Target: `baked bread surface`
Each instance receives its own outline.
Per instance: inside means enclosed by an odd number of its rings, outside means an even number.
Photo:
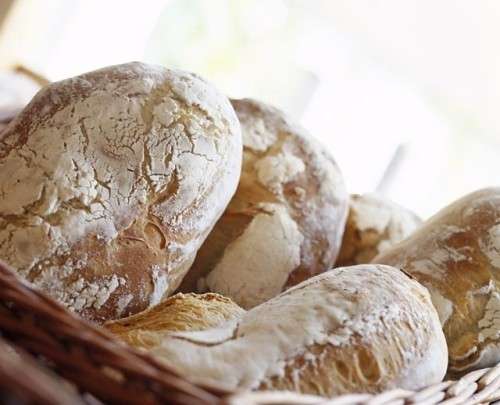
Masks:
[[[447,348],[437,313],[432,305],[428,291],[417,282],[398,270],[388,266],[368,264],[331,270],[307,280],[276,297],[246,312],[242,317],[225,323],[222,327],[198,332],[179,332],[164,336],[161,344],[150,351],[152,355],[166,362],[191,379],[220,384],[229,388],[290,390],[305,393],[330,396],[356,392],[378,392],[392,388],[418,389],[442,380],[447,366]]]
[[[240,126],[229,100],[197,75],[139,63],[130,63],[102,69],[49,85],[41,90],[0,136],[0,258],[16,269],[19,275],[85,318],[100,322],[135,313],[157,303],[176,289],[193,261],[197,250],[233,195],[239,178],[242,152]]]
[[[237,191],[226,210],[201,248],[193,265],[181,287],[181,291],[213,291],[229,297],[247,310],[277,295],[285,289],[332,267],[338,254],[347,214],[348,196],[341,173],[332,157],[299,126],[278,109],[254,100],[231,100],[241,124],[244,148],[242,173]]]
[[[368,263],[378,254],[386,250],[407,237],[421,225],[422,221],[411,211],[377,194],[371,193],[362,195],[351,195],[349,205],[349,213],[339,255],[336,262],[336,267]]]
[[[472,193],[449,205],[423,224],[417,232],[407,239],[373,259],[373,263],[383,263],[402,268],[429,289],[433,302],[439,313],[449,347],[449,367],[451,375],[460,374],[472,369],[492,366],[500,362],[500,188],[489,188]]]
[[[219,327],[229,320],[241,317],[245,311],[228,298],[213,293],[199,294],[185,294],[179,293],[168,298],[156,305],[140,313],[119,320],[107,322],[104,327],[115,335],[121,340],[137,348],[150,349],[161,344],[162,340],[167,334],[177,331],[195,331]]]

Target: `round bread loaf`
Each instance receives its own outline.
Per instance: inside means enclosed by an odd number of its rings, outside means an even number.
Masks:
[[[238,189],[226,210],[199,251],[193,266],[181,286],[181,291],[190,292],[198,288],[198,292],[211,291],[227,296],[246,309],[253,307],[277,295],[285,289],[332,267],[338,254],[346,218],[348,197],[340,171],[331,156],[313,140],[309,138],[308,134],[277,109],[253,100],[246,99],[231,101],[241,123],[244,149],[242,173]]]
[[[234,194],[241,169],[242,148],[240,126],[229,100],[196,75],[138,63],[132,63],[106,68],[50,85],[40,91],[0,137],[0,258],[16,269],[21,276],[87,319],[102,321],[141,311],[175,290],[190,266],[198,249]]]
[[[213,293],[201,294],[185,294],[179,293],[142,312],[120,320],[107,322],[104,327],[124,341],[137,348],[150,349],[160,344],[165,336],[174,331],[195,331],[219,327],[229,320],[239,318],[243,315],[245,311],[228,298]]]
[[[422,222],[416,215],[407,209],[375,194],[366,194],[362,195],[351,195],[349,206],[349,213],[339,255],[336,263],[336,267],[368,263],[378,254],[409,236]]]
[[[500,362],[500,187],[477,191],[464,197],[445,208],[422,225],[417,232],[404,241],[374,258],[373,262],[389,264],[404,269],[429,289],[433,302],[439,313],[449,348],[449,371],[456,374],[472,369],[492,366]]]
[[[447,360],[446,344],[436,311],[425,288],[398,270],[388,266],[368,264],[331,270],[305,281],[245,313],[242,317],[226,323],[219,328],[195,332],[178,332],[162,337],[162,343],[149,351],[152,355],[166,362],[190,378],[204,382],[221,384],[230,389],[270,389],[289,390],[318,395],[331,396],[355,392],[377,392],[396,387],[416,389],[441,381],[446,372]]]

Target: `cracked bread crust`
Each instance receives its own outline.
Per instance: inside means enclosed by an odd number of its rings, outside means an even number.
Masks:
[[[339,255],[335,266],[338,267],[369,263],[378,254],[406,238],[420,226],[422,222],[413,212],[376,194],[366,194],[362,195],[350,195],[349,213]]]
[[[417,282],[391,266],[369,264],[335,269],[325,272],[289,289],[278,296],[250,310],[238,319],[227,322],[219,328],[204,331],[176,332],[162,337],[162,342],[149,350],[152,355],[174,367],[182,374],[192,379],[224,386],[230,389],[281,389],[316,395],[333,396],[356,392],[369,392],[374,393],[393,388],[417,389],[439,382],[445,374],[447,365],[447,347],[436,310],[432,305],[428,291]]]
[[[429,289],[434,305],[438,311],[449,348],[449,375],[455,377],[474,369],[493,366],[500,361],[500,188],[490,188],[474,192],[463,197],[443,209],[427,221],[409,238],[382,253],[373,259],[373,263],[381,263],[395,266],[403,269]]]
[[[50,85],[42,89],[0,136],[0,259],[17,269],[18,274],[87,319],[100,322],[135,313],[155,304],[175,290],[190,266],[199,247],[235,192],[241,168],[241,137],[239,123],[228,99],[196,75],[138,63],[131,63],[102,69]]]
[[[283,290],[332,267],[338,254],[347,214],[348,196],[341,173],[332,157],[308,135],[306,131],[275,108],[251,99],[231,100],[242,126],[243,146],[243,167],[238,189],[226,210],[202,246],[192,267],[181,286],[182,292],[207,291],[216,292],[229,297],[245,309],[251,308],[277,295]]]

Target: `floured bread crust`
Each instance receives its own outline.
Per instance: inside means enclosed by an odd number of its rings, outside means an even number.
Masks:
[[[500,359],[500,188],[491,188],[475,192],[460,199],[442,210],[422,225],[419,230],[406,240],[374,258],[373,263],[383,263],[403,268],[429,289],[433,302],[439,313],[449,347],[450,363],[450,373],[459,374],[471,369],[494,366]]]
[[[234,193],[241,169],[241,137],[239,123],[228,99],[196,75],[138,63],[131,63],[106,68],[50,85],[41,91],[0,136],[0,258],[16,269],[20,275],[74,311],[91,320],[100,321],[112,319],[141,311],[175,290],[193,261],[196,252]]]
[[[362,195],[350,195],[349,213],[341,247],[336,266],[344,266],[368,263],[378,254],[389,248],[409,236],[422,222],[416,215],[407,209],[396,204],[375,194],[366,194]]]
[[[304,393],[329,396],[355,392],[378,392],[395,387],[417,389],[439,382],[445,374],[447,363],[447,348],[437,313],[432,304],[427,290],[402,272],[392,267],[380,265],[360,265],[331,270],[307,280],[247,312],[240,318],[229,322],[217,329],[194,332],[178,332],[164,337],[161,345],[151,348],[152,355],[166,362],[191,379],[220,384],[229,388],[290,390]]]
[[[107,322],[104,327],[122,340],[137,348],[150,349],[161,344],[165,336],[174,331],[195,331],[219,327],[229,320],[240,318],[245,311],[228,298],[213,293],[201,294],[185,294],[179,293],[144,311],[135,315],[115,321]]]
[[[277,109],[253,100],[245,99],[231,101],[241,122],[244,148],[242,176],[236,193],[228,207],[201,248],[194,264],[181,287],[181,291],[212,291],[230,297],[244,308],[251,308],[277,295],[285,289],[332,267],[338,254],[346,218],[348,197],[340,171],[334,161],[308,134]]]

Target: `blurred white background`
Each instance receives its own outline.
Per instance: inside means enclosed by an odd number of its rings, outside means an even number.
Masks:
[[[22,63],[54,81],[110,64],[139,60],[198,72],[232,97],[255,97],[274,104],[291,114],[328,147],[341,167],[351,192],[379,191],[426,217],[462,194],[487,185],[498,185],[497,175],[500,171],[500,113],[500,54],[497,43],[500,33],[500,2],[492,0],[263,0],[145,0],[141,1],[111,0],[0,0],[5,17],[0,28],[0,68]]]

